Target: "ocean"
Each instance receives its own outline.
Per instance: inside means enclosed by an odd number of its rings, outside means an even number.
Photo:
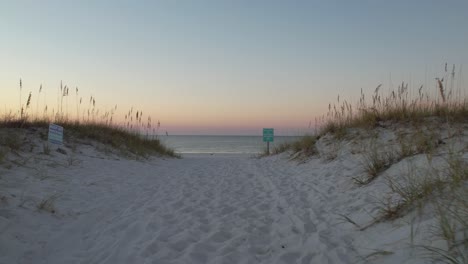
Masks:
[[[184,136],[174,136],[160,136],[159,138],[163,144],[173,149],[178,153],[219,153],[230,154],[228,153],[237,154],[255,154],[263,152],[267,148],[267,143],[263,141],[263,136]],[[270,142],[270,151],[276,146],[282,143],[293,141],[301,137],[287,136],[274,136],[274,142]]]

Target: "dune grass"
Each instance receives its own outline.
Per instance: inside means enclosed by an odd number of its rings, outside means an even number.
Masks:
[[[365,168],[366,175],[362,177],[354,177],[353,179],[356,183],[360,185],[364,185],[368,184],[374,180],[379,174],[389,168],[399,158],[395,152],[391,149],[382,151],[376,142],[371,142],[370,145],[364,153],[363,167]]]
[[[462,88],[454,89],[455,75],[455,65],[452,72],[448,72],[446,66],[443,78],[435,78],[434,87],[426,90],[422,85],[414,91],[408,87],[408,83],[402,82],[396,90],[392,90],[387,94],[383,93],[383,85],[378,85],[368,101],[361,88],[360,100],[354,105],[345,100],[340,100],[339,94],[336,103],[328,105],[328,112],[315,120],[315,136],[319,138],[327,134],[331,135],[337,140],[341,140],[354,128],[370,129],[391,124],[414,125],[423,124],[429,119],[435,119],[445,122],[464,123],[468,122],[468,100],[461,95]],[[434,147],[433,141],[425,135],[421,135],[417,137],[416,151],[410,146],[402,146],[403,155],[413,155],[413,151],[423,153]],[[309,140],[302,139],[287,145],[280,146],[273,152],[275,154],[290,150],[296,152],[310,149]],[[308,152],[311,156],[317,152]],[[301,148],[300,144],[304,144]]]
[[[374,128],[386,122],[401,123],[414,123],[423,122],[428,118],[438,118],[447,122],[468,122],[468,101],[461,96],[461,86],[457,91],[453,86],[455,78],[455,71],[449,74],[445,71],[445,76],[440,79],[435,77],[435,86],[432,90],[427,90],[421,85],[416,91],[409,88],[407,83],[402,82],[395,91],[394,89],[387,94],[382,93],[383,85],[378,85],[371,96],[370,103],[366,98],[365,94],[361,91],[359,102],[354,107],[346,101],[340,102],[339,95],[336,104],[329,104],[328,110],[327,114],[316,120],[320,127],[320,134],[346,134],[347,129],[356,127],[367,128]],[[451,84],[451,88],[447,89],[447,84]]]
[[[398,196],[398,201],[385,203],[385,205],[381,207],[381,218],[387,220],[394,219],[403,215],[404,211],[409,209],[410,207],[422,202],[433,194],[442,192],[444,187],[450,179],[445,179],[431,169],[424,171],[424,175],[417,175],[416,170],[411,168],[408,173],[403,175],[397,179],[388,178],[387,183],[390,189],[390,195]]]
[[[437,219],[437,223],[430,231],[433,237],[446,241],[446,248],[441,248],[423,245],[416,245],[429,254],[429,258],[436,262],[453,263],[466,263],[468,257],[466,253],[468,249],[468,187],[467,183],[468,177],[468,163],[461,152],[451,152],[443,158],[444,162],[433,167],[431,159],[427,160],[428,164],[421,168],[410,165],[407,173],[395,178],[387,177],[387,184],[390,191],[385,198],[379,201],[380,213],[371,224],[366,226],[365,228],[379,222],[393,220],[402,217],[415,208],[421,209],[432,204],[434,217]],[[418,210],[420,214],[423,210]]]
[[[431,253],[431,258],[435,260],[442,261],[449,263],[468,263],[468,186],[464,185],[452,190],[450,194],[444,200],[435,202],[438,220],[438,225],[436,228],[436,235],[446,241],[446,249],[425,246],[422,248]]]
[[[115,116],[117,109],[117,105],[100,113],[100,109],[96,107],[96,98],[91,96],[87,104],[87,108],[83,109],[85,105],[77,87],[71,90],[68,86],[61,83],[57,95],[57,107],[50,109],[48,105],[43,106],[43,112],[39,111],[39,101],[43,88],[41,84],[37,94],[36,112],[31,109],[33,104],[32,93],[30,91],[26,102],[22,104],[21,96],[23,88],[22,80],[20,80],[20,106],[18,110],[12,109],[0,116],[0,128],[13,128],[17,129],[38,128],[48,128],[50,122],[64,127],[64,137],[65,141],[72,138],[97,141],[118,150],[123,154],[131,154],[141,157],[147,157],[151,155],[160,155],[172,157],[180,157],[173,150],[163,145],[157,135],[160,125],[159,121],[154,126],[150,116],[143,118],[143,111],[132,108],[126,112],[121,122],[115,122]],[[0,145],[12,150],[18,150],[21,145],[19,138],[15,133],[10,133],[0,139]],[[68,97],[72,96],[74,89],[75,105],[69,103]],[[76,114],[70,113],[72,108],[76,108]],[[50,153],[50,150],[44,147],[44,153]],[[42,139],[47,140],[44,134]]]
[[[160,155],[172,157],[178,157],[178,155],[171,149],[161,144],[160,140],[156,138],[149,138],[116,126],[112,126],[108,124],[96,123],[62,122],[56,122],[56,124],[64,127],[64,134],[65,142],[69,139],[73,138],[87,140],[93,140],[110,146],[121,151],[122,154],[128,153],[143,157],[147,157],[153,155]],[[0,121],[0,128],[42,128],[47,129],[49,124],[45,121],[40,121],[26,122],[14,120],[13,122],[4,122]],[[6,137],[2,138],[0,144],[8,147],[13,150],[18,150],[21,145],[19,138],[10,132]],[[50,153],[49,149],[45,148],[43,153]]]
[[[125,151],[141,156],[145,156],[157,154],[173,157],[177,156],[173,150],[168,148],[162,144],[159,139],[148,138],[135,133],[131,133],[121,128],[111,126],[103,124],[86,124],[72,123],[70,124],[62,124],[64,128],[70,131],[70,135],[78,138],[95,140],[104,144],[112,146],[114,148]]]
[[[290,150],[294,153],[300,153],[304,156],[311,156],[317,153],[317,150],[315,144],[318,138],[315,136],[309,135],[307,135],[302,137],[296,141],[290,142],[285,142],[273,148],[272,154],[279,154]]]

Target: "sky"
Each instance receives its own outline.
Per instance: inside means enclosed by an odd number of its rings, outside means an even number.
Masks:
[[[123,121],[125,115],[132,107],[143,112],[144,116],[161,122],[160,130],[173,134],[196,134],[261,135],[263,127],[275,127],[275,134],[294,135],[307,133],[311,121],[327,112],[328,103],[336,101],[338,95],[353,103],[358,100],[361,88],[370,94],[379,83],[388,91],[395,88],[403,81],[416,88],[423,84],[429,89],[435,89],[434,77],[442,76],[445,63],[455,64],[460,84],[465,86],[468,76],[468,0],[441,1],[431,0],[295,1],[260,0],[218,1],[177,1],[85,1],[6,1],[0,0],[0,113],[20,110],[20,97],[23,105],[28,94],[32,91],[32,113],[41,112],[45,105],[56,111],[60,82],[72,88],[67,102],[69,114],[73,116],[88,109],[90,96],[94,97],[101,113],[117,106],[114,120]],[[76,110],[76,102],[81,96],[85,103]],[[21,77],[23,87],[20,95],[19,82]],[[38,93],[41,83],[44,89]]]

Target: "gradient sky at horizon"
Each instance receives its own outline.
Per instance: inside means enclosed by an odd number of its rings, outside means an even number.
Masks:
[[[261,134],[261,127],[274,127],[279,135],[296,135],[306,132],[310,121],[326,112],[328,103],[336,100],[337,95],[352,102],[358,100],[361,88],[370,93],[379,83],[388,91],[404,81],[415,87],[425,83],[427,89],[434,89],[433,79],[443,75],[444,63],[456,64],[458,78],[468,78],[468,1],[426,1],[378,0],[356,1],[120,1],[0,1],[0,113],[19,110],[19,78],[23,80],[23,103],[31,90],[33,97],[32,110],[36,109],[37,92],[41,83],[44,87],[39,99],[40,109],[46,104],[56,108],[57,91],[61,81],[71,87],[73,91],[68,99],[71,108],[75,107],[74,87],[79,87],[79,95],[86,102],[92,94],[96,99],[97,107],[104,111],[118,105],[117,117],[121,119],[130,107],[142,110],[145,115],[161,121],[161,130],[174,134]],[[458,79],[462,86],[467,84],[464,80]]]

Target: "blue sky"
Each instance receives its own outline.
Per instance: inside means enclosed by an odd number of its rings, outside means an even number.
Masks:
[[[80,96],[95,96],[100,107],[105,109],[118,104],[122,114],[133,105],[161,121],[164,129],[176,134],[261,134],[261,127],[275,127],[283,134],[302,133],[311,120],[325,112],[329,101],[334,101],[337,95],[352,101],[358,98],[361,88],[370,92],[381,82],[386,90],[394,88],[403,80],[413,85],[427,84],[429,90],[433,78],[441,75],[445,62],[466,68],[462,73],[466,76],[468,57],[468,1],[370,1],[0,1],[0,88],[2,92],[0,103],[3,109],[18,108],[18,80],[22,77],[26,91],[36,91],[41,82],[47,93],[42,99],[44,104],[53,104],[61,79],[70,86],[80,87]]]

